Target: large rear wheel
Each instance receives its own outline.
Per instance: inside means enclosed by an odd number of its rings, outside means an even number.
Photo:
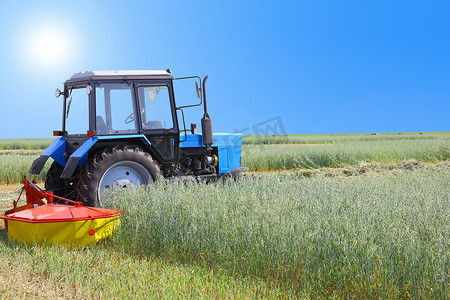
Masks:
[[[138,147],[134,146],[121,147],[107,148],[95,154],[85,165],[80,174],[78,183],[76,188],[77,192],[77,200],[82,201],[85,205],[101,207],[108,206],[108,200],[111,200],[111,192],[113,188],[126,188],[140,184],[147,184],[156,180],[162,175],[159,166],[152,158],[149,154],[143,151]]]

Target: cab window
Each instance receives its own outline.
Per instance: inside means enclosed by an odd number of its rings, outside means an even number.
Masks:
[[[173,128],[173,123],[171,107],[168,87],[164,85],[162,86],[157,86],[139,87],[138,91],[140,107],[140,111],[142,119],[142,126],[144,130],[169,129]]]

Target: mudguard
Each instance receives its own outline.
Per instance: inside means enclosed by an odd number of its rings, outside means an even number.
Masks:
[[[66,141],[61,137],[57,137],[50,145],[41,155],[41,156],[34,161],[30,169],[30,174],[39,174],[42,170],[42,169],[49,157],[51,157],[59,164],[64,167],[66,164],[66,159],[64,155],[66,150]]]
[[[61,174],[61,178],[70,178],[74,172],[76,168],[77,165],[83,166],[87,161],[88,159],[88,151],[99,139],[96,137],[91,137],[82,144],[69,158]]]
[[[123,139],[130,139],[137,138],[141,139],[144,143],[151,144],[144,135],[138,134],[140,135],[133,135],[113,136],[109,136],[91,137],[84,142],[68,159],[63,170],[61,174],[61,178],[70,178],[73,174],[77,166],[83,167],[88,160],[88,152],[97,141],[102,140],[110,140],[114,139],[118,140]]]

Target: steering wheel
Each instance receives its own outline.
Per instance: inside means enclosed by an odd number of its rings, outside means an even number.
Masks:
[[[135,120],[135,116],[134,113],[132,113],[124,120],[125,124],[128,124],[134,121]],[[141,114],[145,112],[147,110],[152,108],[142,108],[141,110]]]
[[[134,113],[132,113],[124,120],[125,124],[128,124],[134,121],[135,120],[135,116]]]

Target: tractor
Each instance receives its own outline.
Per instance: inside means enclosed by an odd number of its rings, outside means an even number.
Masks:
[[[108,196],[115,189],[148,184],[158,180],[174,181],[181,180],[209,181],[224,177],[235,177],[240,173],[249,169],[240,166],[241,156],[242,136],[236,133],[226,134],[213,134],[211,121],[207,109],[205,84],[208,77],[193,76],[174,78],[170,69],[146,71],[87,71],[74,74],[64,84],[64,90],[55,89],[56,98],[63,96],[63,107],[62,130],[52,132],[56,138],[44,152],[32,163],[30,174],[39,174],[50,156],[54,160],[46,174],[45,189],[60,197],[80,201],[86,206],[106,207]],[[194,80],[198,103],[178,106],[174,91],[174,80]],[[193,122],[187,130],[183,110],[202,105],[204,110],[201,122],[202,134],[196,133],[197,127]]]

